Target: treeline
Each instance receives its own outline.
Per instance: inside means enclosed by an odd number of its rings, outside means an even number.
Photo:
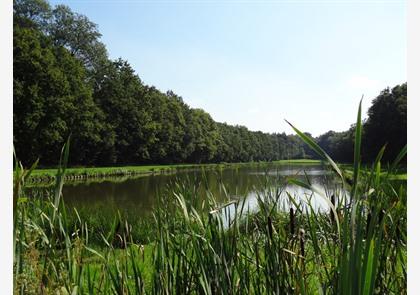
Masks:
[[[127,61],[120,59],[110,61],[96,25],[84,16],[71,11],[68,7],[61,5],[52,7],[44,0],[15,0],[14,5],[14,145],[18,156],[26,164],[33,163],[39,156],[41,165],[56,165],[61,147],[70,133],[72,140],[71,165],[113,165],[155,163],[182,163],[265,161],[288,158],[305,158],[305,149],[300,141],[293,135],[252,132],[242,126],[233,126],[216,122],[203,110],[190,108],[181,97],[170,91],[163,93],[155,88],[144,84]]]
[[[163,93],[154,87],[144,84],[127,61],[122,59],[112,60],[108,57],[106,47],[100,40],[101,35],[96,25],[86,17],[76,13],[64,5],[51,6],[45,0],[14,0],[14,111],[13,115],[14,145],[17,154],[24,164],[29,165],[39,158],[42,166],[49,166],[57,164],[61,146],[70,134],[72,139],[70,165],[94,165],[98,166],[153,163],[190,163],[268,161],[281,159],[312,158],[313,154],[296,136],[276,133],[272,134],[251,131],[244,127],[215,122],[208,113],[200,109],[190,108],[181,97],[170,91]],[[318,139],[324,148],[346,161],[351,149],[351,130],[346,133],[329,132]],[[404,84],[401,89],[381,93],[388,100],[403,99]],[[372,106],[371,123],[365,123],[374,131],[382,118]],[[407,128],[392,120],[399,127],[392,129],[398,140],[394,146],[399,146],[406,138],[399,137],[398,132]],[[387,137],[375,138],[388,135],[388,130],[372,138],[373,142],[369,146],[372,150],[377,148],[376,144]],[[387,102],[385,108],[394,104]]]
[[[362,139],[363,144],[361,157],[364,162],[373,162],[381,148],[386,144],[383,160],[389,162],[394,160],[401,150],[407,143],[407,82],[392,88],[385,88],[372,102],[372,104],[368,110],[368,117],[363,124]],[[334,159],[341,162],[347,162],[349,163],[353,161],[353,151],[355,126],[351,126],[348,131],[340,132],[329,131],[315,139],[319,145]],[[401,163],[406,163],[406,159]]]

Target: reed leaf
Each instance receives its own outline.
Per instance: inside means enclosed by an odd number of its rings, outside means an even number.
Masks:
[[[345,183],[344,178],[342,172],[338,166],[322,148],[310,138],[305,134],[295,127],[289,122],[285,120],[292,128],[304,142],[316,152],[320,157],[324,159],[332,166],[334,170],[338,175],[344,184]]]

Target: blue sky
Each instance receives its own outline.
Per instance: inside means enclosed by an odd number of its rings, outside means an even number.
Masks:
[[[355,122],[358,102],[364,93],[363,107],[365,114],[371,101],[383,88],[406,82],[406,5],[404,1],[137,1],[86,1],[51,1],[51,4],[65,4],[97,23],[111,58],[121,57],[128,60],[143,81],[163,91],[172,90],[183,98],[191,107],[206,109],[216,121],[247,126],[251,130],[292,133],[291,129],[283,120],[287,119],[302,130],[318,135],[329,130],[343,131]]]

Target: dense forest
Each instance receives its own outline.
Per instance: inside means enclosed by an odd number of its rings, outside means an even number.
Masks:
[[[368,117],[363,124],[362,143],[362,160],[369,162],[373,161],[382,147],[386,145],[385,151],[383,157],[383,161],[392,161],[407,143],[407,83],[398,85],[391,89],[385,89],[373,100],[372,104],[368,110]],[[352,125],[347,131],[339,132],[329,131],[316,138],[317,143],[333,158],[338,161],[345,162],[351,162],[353,157],[354,133],[356,129]]]
[[[61,147],[71,133],[72,144],[70,165],[98,166],[140,164],[270,161],[282,159],[313,158],[314,154],[296,136],[283,133],[267,133],[250,131],[245,127],[216,122],[203,110],[189,107],[180,96],[170,91],[164,93],[152,86],[145,85],[127,61],[122,59],[110,60],[105,45],[101,42],[98,27],[85,16],[74,12],[65,5],[50,6],[45,0],[14,0],[14,27],[13,31],[14,45],[14,106],[13,116],[14,146],[17,154],[24,164],[29,165],[39,157],[42,166],[56,165]],[[383,144],[387,143],[386,159],[392,159],[406,143],[407,83],[382,91],[369,109],[368,118],[364,123],[364,133],[363,160],[368,161],[372,160]],[[343,162],[352,161],[354,127],[344,132],[329,131],[315,139],[335,159]]]

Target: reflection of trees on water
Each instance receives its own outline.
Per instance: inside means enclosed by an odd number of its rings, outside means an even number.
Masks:
[[[222,202],[226,200],[226,194],[232,198],[241,198],[255,194],[277,187],[281,187],[293,194],[301,195],[305,193],[301,189],[287,184],[288,177],[293,177],[302,180],[309,179],[314,185],[329,186],[333,183],[333,176],[320,166],[289,165],[268,168],[246,167],[213,171],[187,171],[166,175],[153,175],[135,178],[129,178],[124,181],[118,181],[108,180],[100,182],[83,182],[65,185],[63,192],[67,204],[79,208],[90,208],[94,210],[102,210],[101,208],[108,210],[130,211],[140,215],[148,214],[156,202],[158,194],[166,194],[172,191],[176,182],[186,183],[187,187],[195,186],[197,195],[201,198],[206,197],[206,189],[210,190],[216,200]]]

